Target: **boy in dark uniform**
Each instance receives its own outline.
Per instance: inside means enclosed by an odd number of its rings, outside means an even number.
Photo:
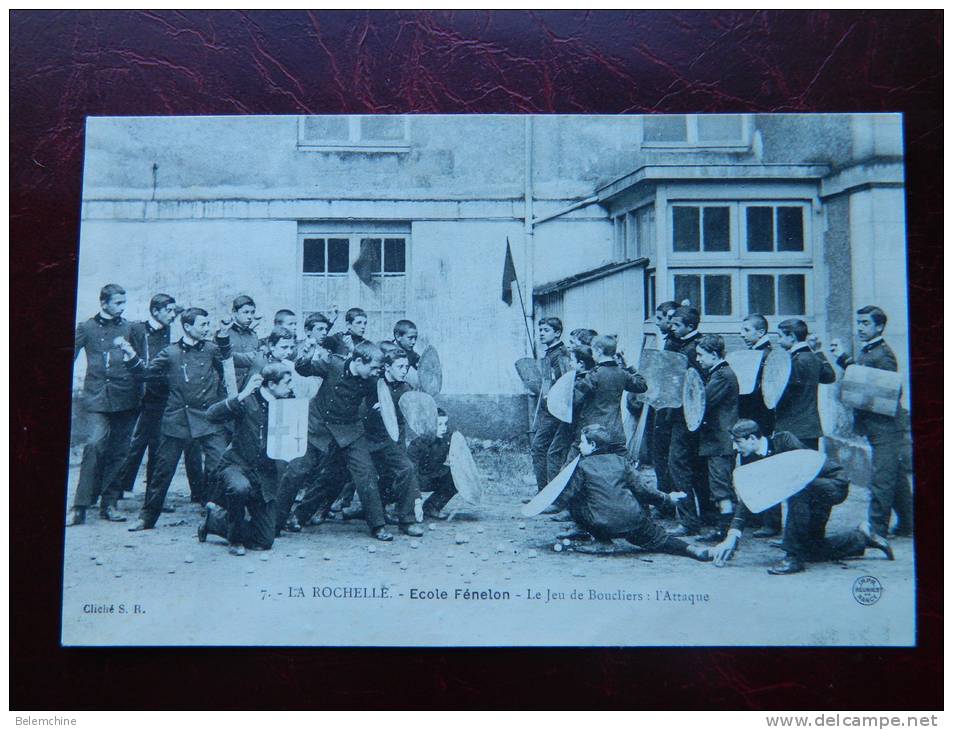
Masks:
[[[738,402],[739,388],[737,378],[725,358],[725,342],[720,335],[706,334],[699,339],[696,351],[699,363],[705,372],[705,409],[702,422],[699,428],[699,457],[707,463],[708,493],[719,515],[717,527],[700,538],[704,541],[719,542],[724,539],[734,511],[736,499],[732,483],[734,452],[730,429],[738,419]]]
[[[392,343],[400,348],[407,355],[409,367],[416,368],[419,362],[420,356],[414,349],[418,338],[418,329],[415,323],[409,320],[403,319],[396,322],[393,329],[394,338]]]
[[[364,337],[368,320],[366,312],[360,308],[349,308],[345,314],[346,330],[335,334],[328,338],[327,350],[342,357],[348,357],[357,345],[369,341]]]
[[[624,445],[614,441],[606,427],[599,425],[588,425],[583,428],[580,443],[581,457],[570,481],[562,495],[569,506],[570,513],[579,527],[602,543],[602,547],[580,543],[573,546],[576,551],[596,553],[606,552],[606,543],[619,536],[649,552],[658,552],[684,556],[703,561],[710,560],[707,549],[699,548],[667,534],[665,530],[648,516],[641,502],[658,505],[675,504],[686,496],[682,493],[663,493],[642,484],[637,474],[627,461]]]
[[[664,493],[673,491],[672,480],[668,465],[672,426],[675,417],[680,417],[679,410],[674,408],[664,408],[660,409],[652,409],[649,422],[646,427],[650,436],[651,456],[658,490]],[[676,351],[678,342],[672,331],[671,319],[678,307],[675,301],[667,301],[658,305],[655,314],[655,324],[659,331],[661,340],[661,349],[665,351]]]
[[[364,428],[370,452],[378,477],[378,485],[382,500],[386,504],[393,500],[397,503],[397,521],[401,532],[413,537],[421,537],[424,533],[422,528],[416,524],[414,505],[420,494],[415,467],[407,454],[405,419],[398,405],[401,396],[412,389],[405,381],[408,368],[408,361],[404,350],[390,343],[382,343],[383,359],[383,380],[389,389],[396,413],[400,435],[397,443],[390,437],[384,424],[376,391],[364,416]]]
[[[169,393],[165,383],[154,381],[147,384],[144,388],[139,412],[131,439],[129,452],[123,464],[119,478],[123,491],[132,491],[142,460],[148,448],[148,457],[146,473],[147,482],[151,480],[157,458],[162,416]],[[146,366],[160,352],[170,344],[170,326],[182,310],[171,296],[157,293],[150,301],[150,316],[148,320],[131,324],[128,340],[137,353],[141,353]],[[201,449],[194,444],[185,451],[185,463],[188,480],[194,501],[200,499],[205,492]],[[175,511],[172,507],[166,506],[163,511]]]
[[[194,442],[198,442],[204,454],[206,474],[214,473],[227,445],[223,425],[209,421],[206,411],[224,395],[222,380],[222,363],[230,354],[229,335],[224,329],[219,332],[215,343],[207,341],[211,326],[207,310],[192,307],[180,316],[184,334],[178,342],[163,349],[147,366],[128,341],[122,343],[126,369],[138,380],[167,384],[169,394],[162,420],[157,462],[153,474],[153,479],[148,482],[143,506],[138,520],[128,530],[137,531],[154,528],[182,453]]]
[[[437,427],[435,435],[420,435],[411,442],[408,448],[408,454],[417,471],[420,492],[433,492],[423,503],[423,513],[425,518],[437,520],[447,518],[442,513],[443,509],[456,494],[457,490],[449,467],[446,463],[449,455],[450,436],[447,413],[442,409],[438,409]]]
[[[718,521],[713,516],[705,514],[710,507],[705,465],[701,463],[698,453],[698,433],[689,431],[681,408],[673,409],[671,420],[671,433],[669,451],[669,471],[672,481],[672,488],[697,497],[697,507],[693,504],[685,504],[679,508],[677,515],[680,524],[671,532],[676,536],[696,534],[703,520]],[[688,358],[688,366],[702,373],[697,357],[696,349],[700,336],[698,329],[700,321],[698,310],[692,307],[679,307],[671,317],[671,335],[673,339],[673,351],[683,353]]]
[[[376,386],[384,355],[378,346],[369,342],[360,342],[348,358],[344,359],[329,353],[325,358],[299,358],[295,367],[301,375],[323,377],[322,385],[311,404],[309,415],[309,441],[313,441],[316,451],[324,453],[325,462],[317,482],[311,490],[315,502],[319,503],[330,495],[332,500],[340,490],[339,473],[345,466],[364,507],[365,517],[372,534],[377,540],[392,541],[393,535],[386,530],[383,506],[377,484],[377,477],[361,417],[361,407],[367,402],[376,403]],[[303,515],[298,511],[298,521],[304,523]]]
[[[233,300],[232,307],[232,320],[228,328],[227,333],[231,354],[246,353],[253,353],[257,351],[260,345],[258,337],[254,330],[256,322],[256,304],[250,296],[240,295]],[[245,368],[240,367],[236,364],[236,380],[239,387],[245,380],[247,373]]]
[[[786,431],[792,434],[809,448],[819,450],[819,440],[823,433],[818,408],[818,383],[830,384],[836,382],[836,374],[824,355],[813,351],[807,342],[808,330],[806,323],[799,319],[787,319],[778,325],[780,335],[779,344],[791,354],[791,371],[788,383],[777,405],[775,424],[775,431]]]
[[[210,422],[234,421],[233,439],[221,460],[218,471],[224,486],[225,511],[210,502],[205,520],[198,530],[198,540],[204,543],[209,533],[225,537],[229,543],[229,552],[234,555],[244,555],[246,550],[270,550],[275,537],[275,511],[278,482],[277,462],[267,455],[269,407],[276,400],[292,396],[291,371],[281,364],[268,364],[259,372],[252,375],[239,394],[214,404],[207,410]],[[244,518],[247,509],[250,520]]]
[[[904,467],[903,413],[899,408],[896,416],[889,416],[861,410],[854,410],[854,430],[858,434],[866,437],[871,446],[872,458],[871,499],[869,506],[869,520],[874,533],[885,537],[893,510],[899,519],[893,533],[904,538],[913,534],[913,501],[911,489]],[[865,306],[857,311],[858,336],[863,344],[856,360],[849,356],[839,340],[832,341],[831,350],[838,365],[845,369],[852,364],[898,372],[898,362],[892,350],[882,337],[888,317],[883,310],[875,306]]]
[[[764,434],[774,433],[775,411],[766,407],[762,394],[762,381],[764,360],[773,348],[768,333],[769,326],[766,318],[757,312],[748,315],[742,323],[740,334],[748,350],[764,352],[761,366],[758,371],[754,388],[751,393],[740,395],[738,406],[739,418],[757,421]],[[780,504],[756,516],[756,521],[760,519],[761,525],[752,533],[755,538],[769,538],[780,534],[782,523],[782,514]]]
[[[535,415],[535,425],[531,445],[531,454],[538,490],[542,490],[562,467],[570,442],[570,427],[548,412],[546,405],[547,393],[556,380],[571,369],[569,353],[566,347],[561,341],[563,326],[559,318],[550,317],[540,320],[538,326],[539,340],[546,349],[539,362],[542,376],[541,392]]]
[[[129,448],[130,437],[138,415],[139,388],[122,363],[122,352],[115,341],[129,337],[130,325],[122,316],[126,302],[126,291],[117,284],[107,284],[100,291],[100,313],[77,326],[74,345],[74,362],[81,350],[85,350],[87,363],[82,401],[90,424],[90,433],[84,449],[80,473],[68,525],[79,525],[85,522],[87,509],[101,497],[100,516],[109,521],[122,521],[126,519],[114,509],[123,491],[118,477]]]
[[[885,539],[869,531],[869,526],[865,524],[856,529],[829,536],[825,535],[826,527],[833,506],[842,503],[848,496],[849,482],[840,465],[828,457],[818,476],[799,492],[787,500],[788,510],[782,546],[788,556],[767,571],[772,574],[781,575],[803,572],[805,562],[822,562],[862,556],[868,547],[880,550],[889,560],[893,560],[892,549]],[[732,427],[730,432],[738,453],[738,465],[744,465],[779,453],[806,448],[805,444],[788,432],[779,431],[768,437],[763,434],[759,425],[751,420],[741,420]],[[743,503],[739,504],[724,541],[710,550],[717,565],[721,565],[732,556],[741,537],[745,524],[751,513]]]

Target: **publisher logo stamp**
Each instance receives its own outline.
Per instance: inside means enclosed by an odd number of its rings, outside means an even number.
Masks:
[[[873,605],[879,601],[883,592],[883,587],[880,581],[876,577],[870,576],[863,576],[858,578],[854,581],[852,591],[855,601],[860,604],[866,606]]]

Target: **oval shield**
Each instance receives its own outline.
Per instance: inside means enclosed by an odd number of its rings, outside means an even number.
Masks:
[[[539,363],[536,359],[527,357],[519,359],[515,363],[515,367],[520,378],[527,390],[534,395],[538,395],[541,389],[542,379]]]
[[[704,415],[706,403],[705,392],[705,386],[701,376],[695,368],[689,368],[685,374],[682,405],[686,426],[691,431],[696,431],[701,425]]]
[[[654,408],[676,408],[681,407],[685,374],[688,367],[687,357],[681,353],[659,350],[643,349],[639,361],[638,372],[646,381],[647,391],[636,397]]]
[[[379,378],[377,385],[377,392],[381,418],[390,437],[393,441],[398,442],[400,435],[396,411],[390,390],[383,378]]]
[[[581,458],[577,456],[562,469],[529,503],[522,505],[520,511],[523,516],[530,517],[538,515],[555,501],[566,488]]]
[[[902,378],[898,372],[857,365],[848,365],[841,384],[841,401],[852,408],[889,416],[896,416],[902,389]]]
[[[764,359],[764,364],[762,372],[762,396],[765,406],[770,409],[774,409],[780,400],[789,380],[792,366],[790,354],[782,348],[774,347]]]
[[[547,394],[546,401],[547,410],[556,418],[566,423],[572,423],[573,403],[573,397],[575,382],[575,370],[570,370],[562,375],[552,386]]]
[[[405,380],[414,390],[420,390],[420,382],[418,373],[417,369],[413,367],[409,367]]]
[[[740,395],[746,395],[751,393],[755,390],[762,361],[764,354],[764,350],[737,350],[726,354],[725,358],[738,379]]]
[[[787,499],[800,491],[816,477],[825,463],[825,456],[820,452],[808,449],[803,449],[777,454],[736,468],[733,473],[733,482],[738,496],[752,513],[759,513]]]
[[[417,375],[419,382],[420,389],[425,392],[433,396],[439,395],[442,388],[442,368],[439,356],[436,350],[433,346],[428,346],[423,352],[418,363],[417,370]]]
[[[432,396],[426,393],[415,391],[408,391],[401,396],[398,405],[410,429],[419,435],[433,436],[436,434],[438,411],[437,406]]]
[[[454,432],[451,437],[449,452],[449,464],[454,483],[460,495],[472,505],[477,506],[481,503],[483,492],[483,481],[464,436],[458,432]]]

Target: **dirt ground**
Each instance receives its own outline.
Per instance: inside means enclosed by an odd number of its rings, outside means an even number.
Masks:
[[[170,595],[188,595],[190,585],[213,584],[254,589],[257,584],[292,586],[306,569],[316,568],[342,581],[379,580],[396,587],[444,585],[512,587],[520,590],[543,577],[551,582],[561,578],[627,584],[636,579],[662,585],[677,575],[680,585],[720,583],[755,592],[777,588],[788,594],[848,592],[850,583],[860,576],[873,575],[892,589],[913,594],[913,540],[893,540],[897,561],[888,563],[878,551],[869,551],[864,559],[810,565],[806,572],[791,576],[769,576],[765,570],[783,555],[766,541],[746,537],[734,559],[724,569],[680,557],[642,553],[634,548],[610,557],[554,551],[554,537],[568,526],[543,516],[527,519],[519,515],[522,498],[535,494],[529,456],[505,447],[483,448],[477,444],[473,454],[486,480],[483,504],[476,509],[456,499],[447,507],[458,510],[453,520],[428,523],[424,537],[417,539],[397,534],[392,544],[372,540],[363,521],[333,521],[292,534],[283,533],[269,553],[250,552],[244,558],[228,555],[225,541],[212,535],[204,545],[197,542],[196,529],[201,519],[201,507],[189,503],[188,485],[181,465],[168,497],[176,512],[161,515],[156,529],[132,534],[126,528],[137,514],[143,495],[142,479],[118,507],[130,522],[113,524],[99,520],[97,510],[90,510],[86,525],[67,528],[64,584],[66,597],[79,598],[90,586],[119,590],[145,604]],[[834,509],[829,532],[856,526],[866,514],[868,490],[852,487],[848,501]],[[78,477],[78,464],[70,467],[70,498]],[[643,469],[643,478],[654,481],[652,469]]]

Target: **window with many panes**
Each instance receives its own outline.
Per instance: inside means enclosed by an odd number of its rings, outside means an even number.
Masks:
[[[365,151],[398,152],[409,150],[409,120],[407,116],[389,115],[323,115],[325,116],[299,116],[298,129],[298,148],[303,149],[329,150],[355,148]]]
[[[615,259],[619,261],[632,260],[637,258],[650,256],[655,248],[656,229],[655,210],[654,205],[648,205],[614,217],[614,241]]]
[[[669,204],[669,235],[668,262],[670,291],[676,301],[688,300],[699,309],[705,319],[738,320],[752,311],[768,316],[812,316],[811,272],[813,264],[810,231],[810,204],[805,201],[768,202],[748,201],[680,201]]]
[[[341,311],[341,320],[334,330],[343,328],[343,312],[352,307],[360,307],[368,313],[367,339],[378,340],[391,338],[394,322],[407,316],[408,257],[409,235],[396,233],[338,234],[300,233],[302,270],[301,307],[303,319],[313,312],[327,313],[336,306]]]

